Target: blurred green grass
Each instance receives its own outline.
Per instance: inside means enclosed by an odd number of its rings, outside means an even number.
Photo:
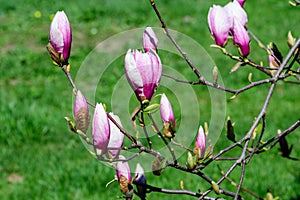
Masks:
[[[0,199],[115,199],[120,194],[117,183],[105,188],[105,184],[114,178],[114,170],[103,165],[89,155],[78,137],[71,134],[63,117],[72,115],[72,99],[70,86],[60,69],[53,67],[45,48],[48,41],[50,18],[57,10],[65,10],[71,23],[74,36],[71,56],[72,72],[74,76],[81,63],[97,43],[117,33],[134,28],[141,28],[148,25],[160,27],[159,23],[147,0],[143,1],[134,0],[126,1],[119,0],[109,1],[48,1],[19,0],[9,1],[0,0],[0,97],[0,125]],[[226,58],[218,51],[209,47],[212,43],[207,26],[206,17],[209,8],[213,3],[224,5],[229,1],[189,1],[179,0],[177,1],[157,1],[157,5],[169,27],[190,36],[202,45],[212,57],[219,69],[226,86],[236,88],[246,84],[248,74],[252,69],[238,70],[235,74],[229,75],[229,70],[236,63]],[[252,189],[261,196],[265,195],[267,188],[283,199],[297,199],[300,195],[300,166],[298,162],[287,160],[279,156],[276,147],[267,154],[256,156],[247,169],[244,186]],[[288,50],[286,43],[287,30],[292,30],[295,36],[300,36],[298,20],[300,16],[299,9],[288,6],[288,1],[253,1],[245,2],[249,20],[248,27],[266,44],[274,40],[284,55]],[[299,90],[296,85],[279,84],[275,92],[269,108],[267,135],[271,135],[279,129],[284,129],[299,117],[300,108],[297,104],[300,98]],[[259,110],[267,90],[267,86],[262,86],[242,94],[233,101],[228,101],[227,113],[236,124],[237,137],[243,135],[252,122]],[[179,188],[179,180],[185,180],[185,188],[192,190],[196,188],[205,189],[208,185],[194,176],[169,169],[159,178],[147,174],[148,183],[167,188]],[[206,88],[195,87],[201,101],[201,120],[209,121],[210,106]],[[251,41],[251,59],[267,62],[267,56]],[[294,144],[293,156],[300,157],[298,130],[287,139]],[[222,135],[214,150],[219,150],[230,144]],[[215,180],[220,176],[217,164],[207,171]],[[150,194],[148,199],[166,199],[164,194]],[[110,93],[109,86],[103,94],[103,102],[108,103],[109,99],[105,97],[105,92]],[[229,168],[228,163],[217,163],[223,169]],[[107,85],[113,84],[117,77],[110,77]],[[190,199],[190,197],[171,196],[175,199]],[[185,66],[184,62],[173,59],[178,65]],[[40,19],[34,16],[38,10],[41,14]],[[232,177],[237,181],[237,171]],[[254,75],[254,81],[262,77]],[[20,182],[14,177],[22,177]],[[122,70],[115,72],[121,75]],[[183,157],[180,163],[185,163]],[[228,183],[226,187],[233,188]],[[236,52],[234,48],[229,49]]]

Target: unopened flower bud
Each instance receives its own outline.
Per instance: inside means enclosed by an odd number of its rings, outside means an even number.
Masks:
[[[222,191],[219,186],[216,182],[213,181],[211,182],[212,186],[213,189],[216,194],[221,194],[222,192]]]
[[[288,36],[287,43],[290,48],[292,48],[293,47],[296,41],[296,38],[294,38],[291,31],[288,32]]]
[[[107,155],[106,153],[107,158],[111,158],[115,159],[118,156],[123,144],[124,139],[124,135],[116,125],[110,120],[109,119],[110,129],[110,137],[108,145],[108,150]],[[109,113],[112,118],[121,126],[122,126],[120,119],[118,116],[113,114],[114,113]]]
[[[213,72],[213,76],[214,84],[218,84],[218,68],[215,66],[214,65]]]
[[[172,108],[171,104],[168,99],[166,95],[163,93],[161,97],[160,104],[160,113],[162,120],[164,124],[164,132],[165,136],[169,137],[170,138],[174,137],[176,132],[175,130],[176,124],[174,117],[173,109]]]
[[[84,134],[88,130],[90,119],[89,111],[86,99],[85,98],[81,92],[81,91],[78,90],[76,94],[75,102],[74,107],[74,118],[76,129],[81,130]]]
[[[93,118],[92,130],[93,142],[95,148],[101,150],[101,154],[103,154],[107,152],[107,148],[110,136],[110,128],[108,119],[106,111],[105,111],[103,106],[102,103],[98,104],[97,102]]]
[[[164,167],[165,169],[165,164],[166,160],[162,159],[160,156],[156,156],[152,163],[152,171],[154,175],[158,176],[162,174]]]
[[[200,125],[194,148],[194,153],[197,157],[199,159],[203,158],[205,154],[206,146],[206,135],[201,125]]]
[[[49,51],[49,52],[52,58],[56,64],[61,65],[66,64],[68,63],[68,59],[70,55],[71,46],[72,38],[72,33],[69,21],[64,11],[58,11],[55,15],[51,23],[50,30],[50,34],[49,38],[51,47],[49,48],[48,46],[48,50],[51,49],[55,51],[58,57],[54,58],[52,57],[54,54]]]
[[[195,168],[196,164],[195,159],[191,153],[189,152],[188,151],[188,155],[186,164],[187,168],[191,170]]]
[[[151,49],[155,50],[156,52],[158,44],[158,40],[154,32],[151,27],[148,26],[144,31],[143,38],[143,45],[145,52],[147,52]]]
[[[144,174],[144,171],[140,164],[138,163],[136,167],[135,173],[135,177],[134,182],[137,186],[138,194],[141,199],[145,199],[147,190],[146,183],[146,178]]]
[[[123,194],[127,194],[132,188],[131,184],[130,184],[132,177],[131,179],[130,169],[128,163],[129,162],[123,161],[119,161],[118,163],[117,161],[116,170],[117,176],[120,187],[120,189]],[[125,159],[125,157],[123,156],[119,156],[120,159]]]
[[[278,68],[279,68],[279,64],[276,60],[272,55],[268,55],[269,63],[269,65],[272,69],[270,71],[273,77],[276,73]]]
[[[162,72],[162,65],[159,57],[156,52],[151,49],[147,52],[143,53],[137,50],[133,51],[129,49],[125,57],[124,68],[127,80],[134,91],[139,101],[142,102],[145,100],[150,100],[155,92],[158,85],[159,85]]]

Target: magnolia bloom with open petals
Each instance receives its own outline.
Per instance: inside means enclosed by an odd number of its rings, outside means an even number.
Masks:
[[[50,35],[49,37],[50,43],[57,54],[61,54],[64,61],[67,62],[68,59],[70,55],[71,46],[72,38],[72,33],[70,24],[66,15],[63,11],[58,11],[55,15],[51,23],[50,28]]]
[[[128,162],[124,161],[118,161],[116,165],[116,170],[118,181],[120,186],[120,190],[121,190],[123,194],[125,194],[127,193],[129,189],[128,185],[129,185],[132,179],[130,172],[130,168],[128,164]],[[120,154],[119,159],[125,160],[125,157],[121,155]]]
[[[95,148],[101,150],[101,154],[103,154],[107,152],[107,148],[110,136],[110,128],[108,119],[107,114],[101,102],[100,104],[97,103],[95,108],[94,117],[93,115],[92,131],[93,143]]]
[[[194,148],[194,152],[197,156],[198,159],[200,159],[204,157],[206,148],[206,135],[204,131],[202,126],[200,125]]]
[[[239,21],[234,18],[234,23],[232,31],[233,38],[234,44],[238,45],[239,47],[240,54],[244,57],[246,57],[250,52],[250,38],[246,29]]]
[[[108,151],[106,155],[109,158],[115,158],[118,156],[123,144],[124,139],[124,135],[116,125],[110,120],[109,119],[110,129],[110,137],[108,145]],[[121,126],[122,126],[120,119],[118,116],[113,114],[114,113],[109,113],[112,118]]]
[[[74,106],[74,117],[76,129],[80,130],[85,133],[86,133],[87,130],[89,126],[90,119],[88,107],[87,102],[81,91],[78,90],[76,94]]]
[[[158,40],[154,32],[151,27],[148,26],[144,31],[143,36],[143,45],[145,52],[148,52],[150,49],[157,50],[158,42]]]
[[[220,46],[225,46],[228,39],[229,32],[231,27],[232,27],[232,18],[225,8],[218,5],[212,5],[214,6],[210,8],[208,15],[208,22],[209,28],[211,33],[214,38],[216,44]]]
[[[245,11],[241,6],[237,0],[233,0],[235,1],[230,2],[224,7],[232,18],[234,18],[240,22],[243,26],[247,26],[246,25],[248,21],[247,15]],[[232,26],[234,25],[233,23]]]
[[[127,80],[134,91],[139,101],[150,100],[155,92],[157,87],[160,82],[162,71],[162,65],[159,57],[154,50],[150,49],[148,52],[144,53],[140,51],[136,50],[131,50],[129,49],[125,57],[124,68]]]

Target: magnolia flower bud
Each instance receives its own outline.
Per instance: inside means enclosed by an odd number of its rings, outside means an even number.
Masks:
[[[121,148],[123,144],[124,136],[124,135],[120,130],[113,122],[109,120],[110,130],[110,137],[108,145],[108,150],[107,155],[106,153],[107,158],[111,158],[115,159],[119,154]],[[118,124],[122,126],[120,119],[117,115],[115,115],[112,113],[110,113],[110,115]]]
[[[195,168],[196,164],[197,161],[195,161],[195,157],[192,156],[194,155],[190,154],[192,153],[188,151],[187,158],[187,160],[186,165],[188,169],[193,170]]]
[[[148,52],[150,49],[157,50],[158,42],[158,40],[154,32],[151,27],[148,26],[145,30],[143,36],[143,45],[145,52]]]
[[[132,51],[129,49],[125,57],[124,68],[127,80],[134,91],[139,101],[141,102],[145,100],[150,100],[155,92],[158,85],[159,85],[162,72],[162,65],[159,56],[151,48],[149,52],[143,53],[137,50]]]
[[[244,57],[246,57],[249,55],[250,51],[250,39],[248,33],[246,29],[239,21],[234,18],[234,23],[232,32],[233,36],[234,44],[238,45],[239,47],[240,54]]]
[[[171,138],[174,137],[176,132],[175,131],[176,123],[175,121],[172,107],[168,99],[164,93],[163,93],[161,97],[160,104],[160,113],[162,120],[164,124],[164,133],[167,137]]]
[[[101,154],[103,154],[107,152],[107,148],[110,136],[110,128],[108,119],[106,111],[105,111],[103,106],[102,103],[98,104],[97,102],[93,118],[92,128],[92,132],[93,142],[95,148],[101,150]]]
[[[276,73],[278,68],[279,68],[279,64],[272,55],[268,55],[269,62],[269,66],[274,69],[270,70],[270,71],[273,77]]]
[[[72,38],[72,33],[69,21],[64,11],[58,11],[55,15],[51,23],[50,28],[50,35],[49,37],[50,43],[53,49],[59,56],[59,58],[60,62],[56,62],[59,60],[51,58],[58,64],[66,64],[68,63],[68,59],[70,55],[71,46]]]
[[[237,0],[238,4],[239,3],[241,7],[244,7],[244,4],[246,0]]]
[[[210,8],[208,15],[208,22],[209,28],[211,33],[214,38],[216,44],[223,47],[224,45],[225,47],[228,37],[228,35],[233,23],[232,18],[229,14],[225,8],[217,5],[212,5],[214,6]]]
[[[135,173],[135,177],[134,182],[137,186],[138,194],[141,199],[145,199],[146,195],[146,189],[147,191],[146,182],[146,178],[144,174],[144,170],[143,169],[139,163],[137,163]]]
[[[230,2],[224,7],[230,15],[231,17],[236,19],[237,20],[244,26],[247,24],[248,20],[247,15],[245,11],[241,6],[237,0],[232,1],[234,2]]]
[[[76,94],[75,102],[74,107],[74,118],[76,129],[80,130],[85,133],[86,133],[87,130],[89,126],[90,118],[87,102],[85,98],[82,93],[78,90]]]
[[[204,157],[206,148],[206,135],[201,125],[200,125],[194,148],[194,152],[198,159],[200,159]]]
[[[132,188],[130,184],[132,177],[131,179],[130,169],[128,163],[129,162],[123,161],[119,161],[118,163],[117,161],[116,170],[117,176],[120,187],[121,192],[124,194],[126,194]],[[120,159],[125,159],[125,157],[123,156],[119,156]]]
[[[291,31],[288,32],[288,36],[287,43],[290,48],[292,48],[293,47],[296,41],[296,38],[294,38]]]
[[[163,171],[166,166],[166,160],[157,155],[154,159],[152,163],[152,171],[154,175],[159,176],[161,175]]]

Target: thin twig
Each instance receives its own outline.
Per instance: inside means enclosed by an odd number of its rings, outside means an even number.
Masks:
[[[234,199],[238,199],[239,198],[239,194],[242,186],[242,183],[244,179],[245,171],[245,160],[243,160],[241,164],[242,166],[242,168],[240,178],[239,184],[237,186],[236,194],[234,198]]]
[[[256,153],[258,154],[259,153],[265,152],[265,150],[262,150],[267,146],[272,143],[274,143],[269,147],[267,148],[270,149],[274,147],[279,141],[280,138],[286,136],[291,133],[295,130],[300,126],[300,119],[298,119],[295,123],[290,126],[285,130],[283,131],[279,134],[271,138],[266,142],[262,145],[260,146]]]
[[[155,131],[160,137],[163,141],[164,143],[167,147],[170,152],[171,155],[174,163],[176,166],[177,162],[177,159],[174,152],[174,149],[170,147],[169,143],[168,142],[163,135],[159,130],[151,114],[148,114],[149,117],[151,121],[153,126],[155,129]]]
[[[146,192],[149,192],[147,193],[153,192],[157,192],[171,194],[180,194],[196,197],[200,197],[201,195],[201,194],[187,190],[173,190],[162,188],[157,187],[146,184],[141,186],[145,186],[150,190]],[[209,199],[211,199],[210,197]]]
[[[232,166],[225,174],[227,177],[231,172],[237,165],[238,164],[244,162],[246,156],[245,153],[248,147],[249,141],[250,138],[253,133],[254,129],[258,126],[260,120],[264,117],[272,95],[274,91],[276,84],[279,79],[279,77],[289,60],[293,55],[294,51],[297,49],[300,44],[300,37],[296,42],[295,44],[290,50],[281,64],[278,70],[274,76],[274,80],[271,85],[270,87],[267,95],[262,108],[256,119],[249,130],[245,137],[240,140],[240,141],[245,142],[244,147],[239,160],[236,161]],[[221,179],[216,183],[220,184],[221,181],[222,183],[222,177]],[[240,183],[242,186],[243,179],[241,179]]]
[[[160,13],[156,6],[155,2],[154,0],[150,0],[151,5],[155,12],[167,36],[171,41],[188,64],[192,70],[198,78],[200,80],[204,80],[204,78],[198,70],[193,64],[189,58],[186,54],[178,44],[168,29],[166,24],[162,18]]]
[[[143,131],[146,137],[150,150],[152,149],[152,142],[149,137],[147,130],[144,123],[145,123],[144,118],[144,112],[139,113],[141,114],[141,120],[143,124],[141,124],[141,125],[143,129]]]
[[[242,190],[247,193],[260,200],[263,200],[263,198],[259,196],[250,190],[247,189],[243,187],[241,187],[241,191]],[[232,178],[226,177],[226,181],[227,179],[233,186],[237,186],[238,184],[231,179]],[[224,173],[222,170],[221,173],[222,177],[224,174]]]

